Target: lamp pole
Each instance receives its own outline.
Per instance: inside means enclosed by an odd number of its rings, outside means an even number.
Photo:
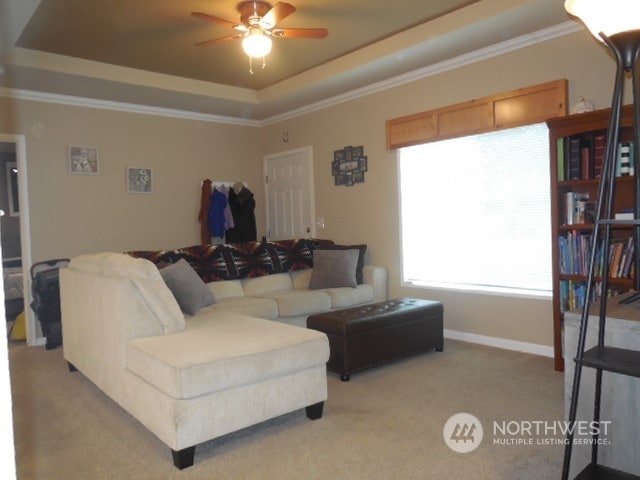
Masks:
[[[603,242],[601,247],[605,260],[602,264],[602,279],[598,337],[598,345],[602,346],[604,342],[605,325],[609,271],[609,264],[606,260],[609,247],[614,205],[615,173],[626,74],[631,72],[633,92],[634,155],[632,159],[634,170],[634,218],[633,222],[634,240],[634,262],[635,276],[634,287],[638,293],[624,300],[624,304],[640,300],[640,174],[638,162],[640,146],[640,82],[638,78],[638,60],[640,53],[640,30],[632,30],[613,34],[608,36],[601,32],[599,36],[615,55],[616,61],[616,71],[609,126],[605,148],[605,158],[596,207],[585,297],[585,305],[582,314],[576,359],[576,366],[573,382],[573,393],[571,399],[568,419],[570,424],[575,423],[581,375],[581,363],[583,358],[589,312],[589,304],[595,281],[599,239]],[[600,422],[602,369],[596,369],[594,408],[594,422]],[[562,476],[563,480],[568,480],[574,432],[570,432],[567,437]],[[592,463],[596,465],[598,454],[598,441],[592,444]]]

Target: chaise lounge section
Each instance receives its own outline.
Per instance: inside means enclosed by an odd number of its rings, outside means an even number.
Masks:
[[[199,308],[194,315],[185,314],[156,264],[138,254],[100,253],[72,258],[69,267],[60,271],[64,356],[71,370],[78,370],[144,425],[171,449],[175,466],[182,469],[193,464],[195,445],[303,407],[311,420],[321,418],[327,394],[326,363],[329,358],[329,343],[324,333],[289,324],[306,317],[305,311],[331,307],[332,298],[360,299],[355,290],[373,293],[374,287],[364,283],[355,287],[334,287],[334,292],[306,290],[300,277],[309,273],[275,272],[276,280],[272,282],[265,275],[252,278],[220,280],[228,285],[201,281],[207,290],[214,293],[215,303]],[[372,266],[370,274],[383,276],[386,290],[386,270]],[[285,276],[299,288],[283,289]],[[324,294],[330,302],[318,301],[314,294]],[[190,266],[197,272],[198,263]]]

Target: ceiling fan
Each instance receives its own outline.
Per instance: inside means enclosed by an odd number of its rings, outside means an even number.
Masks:
[[[328,34],[328,30],[324,28],[278,28],[277,24],[296,11],[295,7],[289,3],[281,2],[272,5],[264,1],[257,0],[255,1],[242,1],[237,5],[237,9],[240,14],[240,22],[237,23],[201,12],[191,12],[193,17],[205,20],[213,23],[229,25],[238,32],[235,34],[196,43],[197,46],[208,46],[228,40],[242,39],[242,45],[245,52],[250,57],[250,73],[252,73],[251,58],[263,58],[263,69],[265,65],[265,57],[270,53],[272,45],[271,37],[282,38],[297,38],[320,39],[325,38]]]

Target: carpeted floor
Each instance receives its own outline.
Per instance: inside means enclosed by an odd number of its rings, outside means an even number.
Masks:
[[[558,421],[563,419],[563,375],[553,370],[552,359],[453,341],[445,341],[445,352],[421,354],[352,376],[351,382],[341,382],[335,374],[328,374],[329,395],[322,420],[309,421],[302,410],[197,446],[194,466],[179,472],[173,465],[169,449],[79,373],[69,373],[60,348],[55,350],[12,344],[10,350],[18,480],[168,479],[278,479],[419,480],[428,479],[559,479],[564,447],[544,444],[534,437],[528,445],[495,445],[494,421]],[[442,431],[445,423],[452,414],[468,411],[481,421],[485,435],[479,447],[470,453],[456,453],[445,444]]]

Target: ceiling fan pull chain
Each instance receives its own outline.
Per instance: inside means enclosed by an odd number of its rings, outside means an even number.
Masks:
[[[254,74],[252,66],[252,58],[253,57],[249,56],[249,60],[250,66],[249,72],[252,76]]]
[[[262,68],[264,69],[266,66],[266,56],[263,56],[262,61]]]

